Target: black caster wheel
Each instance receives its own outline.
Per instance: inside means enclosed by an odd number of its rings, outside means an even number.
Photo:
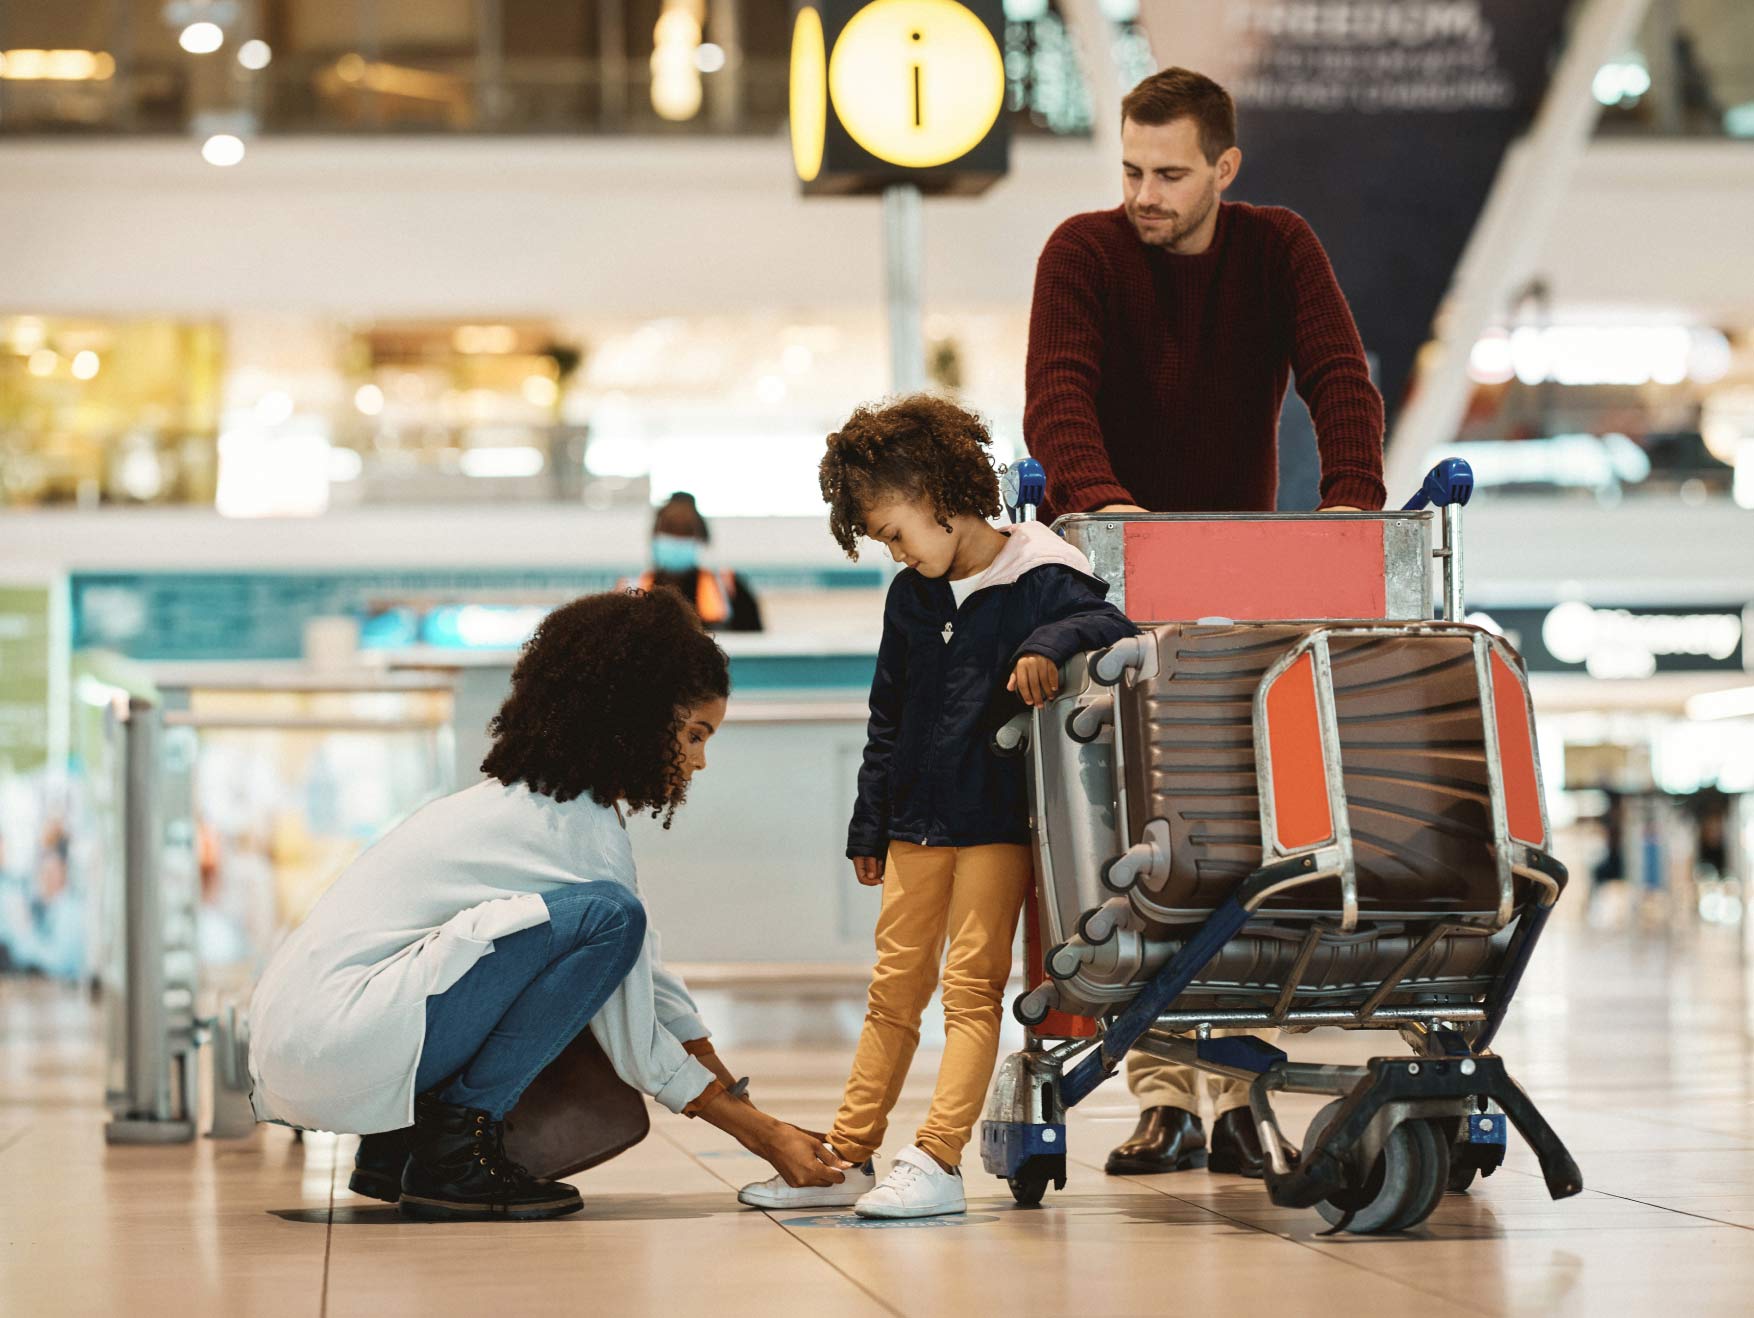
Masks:
[[[1023,1207],[1038,1207],[1044,1198],[1049,1185],[1049,1177],[1037,1175],[1009,1177],[1007,1183],[1017,1204]]]
[[[1449,1147],[1435,1123],[1427,1120],[1408,1120],[1394,1128],[1371,1167],[1353,1169],[1346,1189],[1316,1205],[1317,1213],[1333,1227],[1355,1234],[1384,1234],[1406,1230],[1428,1218],[1442,1197],[1449,1175]],[[1303,1143],[1306,1151],[1314,1148],[1344,1101],[1337,1099],[1322,1109],[1312,1121]]]
[[[1066,1160],[1063,1156],[1049,1155],[1038,1155],[1030,1157],[1007,1182],[1017,1204],[1022,1207],[1036,1207],[1040,1205],[1049,1187],[1063,1188],[1066,1182]]]

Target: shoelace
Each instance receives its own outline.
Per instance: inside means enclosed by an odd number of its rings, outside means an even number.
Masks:
[[[897,1160],[893,1165],[888,1180],[897,1183],[897,1188],[905,1188],[925,1173],[924,1169],[909,1161]]]

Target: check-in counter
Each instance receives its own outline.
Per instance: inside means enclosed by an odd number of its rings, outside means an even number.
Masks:
[[[691,963],[765,962],[867,964],[879,890],[858,886],[844,855],[846,829],[864,744],[869,683],[875,664],[874,647],[825,642],[807,636],[725,635],[717,638],[731,658],[733,690],[725,725],[708,746],[708,770],[696,778],[669,831],[647,816],[630,822],[642,889],[669,960]],[[405,651],[392,656],[393,667],[453,670],[457,786],[474,783],[489,743],[487,725],[506,696],[516,651]]]

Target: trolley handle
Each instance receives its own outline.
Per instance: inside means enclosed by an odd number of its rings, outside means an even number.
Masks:
[[[1461,509],[1470,501],[1474,487],[1474,477],[1468,462],[1458,458],[1448,458],[1440,462],[1426,475],[1421,488],[1403,507],[1403,511],[1421,511],[1432,505],[1441,510],[1441,545],[1432,554],[1443,563],[1444,618],[1449,622],[1461,621],[1464,615],[1463,593]]]

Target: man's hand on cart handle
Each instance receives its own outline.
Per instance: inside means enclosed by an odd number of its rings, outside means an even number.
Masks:
[[[1029,654],[1019,659],[1008,682],[1007,690],[1016,692],[1030,707],[1039,707],[1058,694],[1060,683],[1059,666],[1044,655]]]
[[[1320,510],[1324,512],[1359,512],[1363,510],[1355,506],[1345,505],[1329,505]]]
[[[1100,507],[1095,510],[1096,514],[1107,513],[1145,513],[1149,510],[1135,504],[1127,503],[1112,503]]]
[[[883,857],[853,856],[852,861],[858,881],[864,886],[877,886],[883,882],[885,861]]]

